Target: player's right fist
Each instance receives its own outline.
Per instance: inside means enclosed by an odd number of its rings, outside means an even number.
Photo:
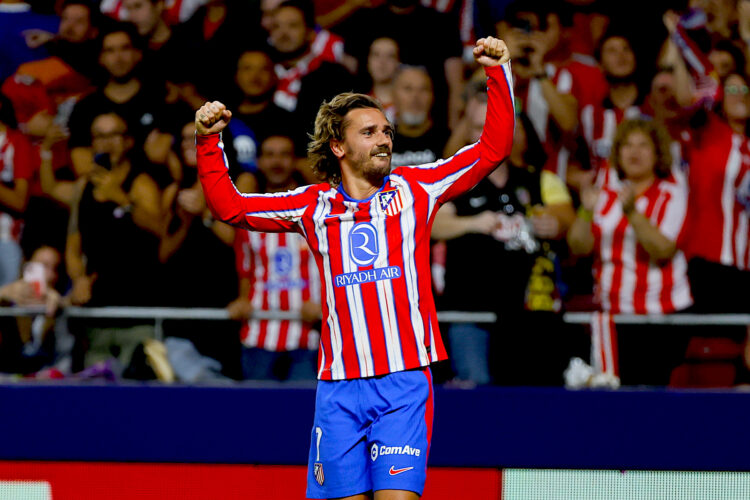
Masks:
[[[218,101],[206,102],[196,113],[195,119],[196,133],[199,135],[209,135],[221,132],[228,124],[232,115],[231,111],[227,110],[225,105]]]

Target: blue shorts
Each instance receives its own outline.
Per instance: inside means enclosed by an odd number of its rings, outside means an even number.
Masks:
[[[432,377],[429,367],[370,378],[335,381],[318,381],[316,406],[308,466],[307,497],[316,499],[343,497],[371,491],[390,489],[413,491],[421,496],[425,483],[427,462],[432,432],[433,402]]]

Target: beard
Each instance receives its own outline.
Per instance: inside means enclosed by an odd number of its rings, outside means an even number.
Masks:
[[[375,159],[374,155],[385,152],[385,153],[392,154],[388,148],[376,148],[368,154],[362,153],[354,154],[351,150],[347,152],[351,158],[351,164],[355,172],[359,172],[369,182],[374,185],[380,184],[385,177],[390,174],[391,168],[391,160],[389,156],[387,162],[382,162]]]

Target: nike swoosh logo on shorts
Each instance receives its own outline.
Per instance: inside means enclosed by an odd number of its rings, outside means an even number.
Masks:
[[[394,469],[394,465],[393,467],[392,465],[389,471],[389,474],[393,476],[410,470],[414,469],[414,467],[407,467],[399,469]]]

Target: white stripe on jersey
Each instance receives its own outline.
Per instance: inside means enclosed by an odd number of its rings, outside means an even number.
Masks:
[[[633,296],[634,296],[636,281],[636,237],[632,226],[628,225],[623,240],[621,255],[622,263],[621,283],[618,295],[620,304],[618,309],[624,313],[632,313],[634,310]],[[616,212],[621,216],[622,214],[618,207],[613,206],[611,211]],[[647,202],[646,198],[640,198],[638,202]],[[640,214],[644,212],[640,207],[639,210]],[[637,203],[642,207],[643,203]]]
[[[328,318],[326,319],[330,332],[332,354],[331,375],[333,380],[338,380],[346,378],[343,363],[343,349],[340,325],[335,305],[333,293],[335,289],[331,275],[330,252],[328,242],[328,233],[323,214],[330,214],[331,206],[330,199],[336,195],[335,190],[320,193],[320,200],[313,216],[319,253],[323,256],[323,270],[324,274],[321,278],[325,281],[326,301],[329,312]],[[321,364],[321,369],[325,366]]]
[[[694,303],[690,291],[690,287],[687,275],[687,260],[684,254],[680,251],[675,256],[672,261],[672,269],[673,283],[671,295],[672,304],[675,310],[679,311],[685,309]]]
[[[401,212],[402,254],[404,265],[404,275],[409,303],[411,320],[418,349],[420,362],[423,366],[430,363],[424,343],[425,335],[423,320],[419,310],[419,293],[417,272],[414,258],[416,251],[416,243],[413,238],[416,233],[416,225],[415,202],[414,196],[409,186],[405,185],[403,190],[404,204],[407,208]]]
[[[594,107],[592,104],[587,104],[581,112],[581,124],[584,138],[589,146],[589,150],[593,150],[594,136],[594,121],[593,117]]]
[[[361,288],[359,284],[344,286],[347,297],[348,308],[352,326],[356,352],[359,361],[361,377],[374,376],[374,362],[370,348],[369,333],[366,323],[365,309],[361,294]],[[340,245],[342,256],[343,273],[358,272],[358,267],[352,260],[345,257],[351,255],[349,236],[354,226],[354,215],[358,209],[358,203],[345,201],[344,204],[350,217],[341,217],[340,232]]]
[[[474,167],[479,160],[476,161],[464,168],[446,177],[435,183],[430,184],[428,183],[419,182],[419,184],[428,194],[432,198],[437,199],[461,177]],[[405,187],[407,184],[402,179],[402,183]],[[391,175],[391,178],[398,178],[398,176]]]
[[[722,241],[720,261],[725,265],[731,266],[735,265],[732,244],[732,238],[734,222],[734,205],[736,201],[735,192],[736,179],[739,174],[742,162],[740,148],[742,138],[736,134],[732,135],[732,145],[728,160],[725,169],[724,182],[721,197],[721,201],[723,220]]]
[[[404,371],[404,366],[403,358],[401,354],[401,347],[398,324],[396,318],[395,298],[393,292],[392,280],[380,280],[375,282],[378,297],[380,314],[384,331],[384,338],[389,368],[391,372]],[[389,267],[388,259],[389,251],[386,230],[386,217],[381,216],[376,203],[370,203],[370,216],[375,227],[378,239],[378,245],[381,250],[374,264],[375,267]]]

